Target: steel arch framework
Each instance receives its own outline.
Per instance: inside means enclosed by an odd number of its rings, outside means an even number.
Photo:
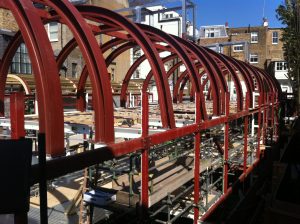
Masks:
[[[74,6],[66,0],[0,0],[0,7],[11,11],[17,22],[20,30],[15,35],[5,52],[0,65],[0,107],[2,115],[4,110],[4,94],[7,75],[13,57],[20,44],[24,42],[28,49],[36,82],[39,116],[39,132],[45,134],[47,153],[53,157],[64,155],[64,122],[61,89],[59,78],[59,70],[62,64],[75,47],[79,46],[86,63],[81,75],[77,90],[79,110],[84,110],[82,99],[86,80],[89,75],[92,84],[95,119],[95,141],[107,144],[115,157],[136,151],[141,149],[143,166],[142,170],[141,205],[145,208],[149,208],[148,187],[148,154],[151,146],[187,135],[194,134],[195,138],[194,191],[194,203],[198,206],[200,190],[199,182],[200,144],[200,131],[221,124],[225,124],[224,145],[224,160],[228,154],[228,137],[229,121],[243,117],[247,123],[250,115],[258,113],[259,121],[263,111],[263,125],[259,122],[258,135],[258,143],[261,137],[261,132],[265,133],[267,127],[271,126],[276,134],[277,127],[275,114],[279,107],[280,87],[275,78],[264,71],[241,61],[222,55],[178,37],[172,36],[154,28],[143,25],[135,24],[119,14],[103,8],[91,6]],[[152,68],[143,84],[142,98],[142,137],[120,143],[114,143],[113,102],[110,82],[108,76],[107,68],[112,61],[125,51],[139,45],[145,54],[136,60],[127,72],[122,85],[121,98],[121,105],[125,105],[128,84],[134,72],[143,61],[147,60]],[[177,99],[180,89],[183,90],[185,83],[189,80],[192,85],[191,94],[195,96],[195,108],[196,114],[195,123],[181,128],[176,127],[173,109],[171,91],[168,84],[168,79],[179,67],[184,65],[185,70],[178,79],[173,91],[173,99]],[[166,131],[150,136],[148,132],[148,85],[153,76],[158,90],[162,123]],[[43,24],[51,21],[57,21],[66,25],[72,31],[74,38],[66,44],[56,59]],[[228,78],[230,74],[233,78],[235,87],[237,91],[237,113],[229,114],[229,103]],[[208,119],[203,92],[203,88],[209,80],[213,104],[213,115],[218,115],[217,119]],[[95,36],[101,34],[116,37],[100,47],[97,42]],[[224,178],[225,194],[229,193],[231,189],[227,187],[228,166],[224,164],[225,174]],[[175,58],[179,60],[167,72],[163,64]],[[53,9],[48,11],[35,7],[32,2],[42,4]],[[196,224],[199,217],[199,206],[194,207],[194,219]],[[108,57],[104,58],[104,53],[113,46],[118,46]],[[259,94],[258,102],[253,104],[253,93]],[[243,177],[247,175],[251,167],[244,167]],[[160,56],[160,52],[168,52],[171,54],[164,58]],[[269,112],[271,116],[271,123],[266,122],[266,116]],[[201,78],[205,73],[208,77],[201,84]],[[258,144],[257,153],[259,159],[260,152]],[[245,85],[245,92],[242,88],[242,81]],[[95,26],[95,21],[101,25]],[[254,81],[258,84],[256,89]]]

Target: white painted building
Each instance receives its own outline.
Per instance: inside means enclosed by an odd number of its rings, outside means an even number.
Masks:
[[[182,17],[180,14],[174,11],[162,12],[155,13],[155,11],[166,9],[165,7],[161,6],[153,6],[151,7],[147,7],[147,10],[150,12],[149,15],[143,15],[141,19],[141,23],[152,26],[165,32],[173,35],[181,37]],[[145,79],[147,75],[151,69],[148,61],[144,61],[135,72],[132,79]],[[131,50],[131,64],[133,64],[136,59],[144,53],[138,48]],[[158,101],[157,89],[154,83],[153,83],[150,91],[153,93],[153,99]],[[186,22],[189,26],[187,28],[188,36],[193,36],[193,28],[190,22]],[[169,63],[165,63],[165,70],[168,71],[169,67],[176,61],[170,61]],[[168,52],[162,52],[159,57],[163,58],[171,54]],[[184,66],[181,66],[179,73],[185,70]],[[172,91],[172,85],[173,85],[172,81],[169,81],[170,86]],[[198,35],[198,31],[196,31],[196,36]]]
[[[292,86],[289,79],[287,75],[288,71],[287,63],[284,61],[277,61],[272,63],[274,63],[274,73],[275,77],[278,81],[280,83],[281,87],[283,93],[293,93]]]

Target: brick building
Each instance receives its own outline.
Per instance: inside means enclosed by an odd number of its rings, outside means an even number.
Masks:
[[[284,59],[283,42],[281,41],[282,29],[278,28],[269,28],[266,19],[262,26],[248,27],[229,28],[227,24],[226,25],[204,26],[200,28],[200,38],[198,41],[198,45],[206,46],[217,51],[240,60],[248,62],[253,65],[266,70],[277,78],[281,84],[282,90],[291,94],[292,90],[291,85],[287,77],[288,68]]]
[[[267,25],[263,26],[248,27],[230,28],[227,26],[211,26],[201,27],[200,32],[202,32],[198,41],[199,44],[203,46],[208,46],[212,48],[214,46],[219,47],[219,51],[229,56],[231,56],[240,60],[247,61],[252,64],[256,66],[264,69],[268,68],[271,62],[276,61],[283,61],[284,59],[282,46],[284,45],[280,40],[281,35],[282,31],[280,28],[269,28]],[[247,54],[244,54],[246,50]]]
[[[45,25],[55,56],[57,56],[61,50],[73,37],[71,31],[64,25],[54,22]],[[15,32],[18,30],[18,26],[9,10],[0,9],[0,56],[2,57],[4,51]],[[80,51],[77,47],[69,56],[64,63],[60,72],[62,76],[77,78],[80,76],[82,69],[85,63]],[[27,50],[25,45],[21,44],[14,58],[10,69],[10,73],[17,74],[32,74],[30,59],[29,59]],[[121,55],[109,66],[108,71],[111,75],[112,81],[118,82],[122,81],[124,75],[124,71],[128,70],[130,63],[129,65],[130,52],[128,51]],[[127,7],[129,6],[127,0],[115,0],[111,1],[91,0],[71,0],[75,4],[82,4],[82,3],[99,6],[110,9],[117,9]],[[110,37],[102,35],[102,37],[97,37],[99,44],[107,41],[111,39]],[[113,50],[109,50],[106,55],[107,55]]]

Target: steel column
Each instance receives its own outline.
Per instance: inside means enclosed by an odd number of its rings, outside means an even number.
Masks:
[[[227,121],[225,122],[224,135],[224,147],[223,164],[224,162],[223,169],[223,193],[226,194],[228,189],[228,159],[229,141],[229,122]],[[229,109],[230,97],[228,92],[226,92],[225,95],[225,116],[228,117],[229,115]]]
[[[24,93],[22,92],[15,92],[10,94],[10,110],[11,130],[11,139],[16,139],[23,138],[25,137],[24,120]],[[24,224],[28,223],[28,220],[27,213],[18,213],[14,214],[14,223],[17,224]]]
[[[243,172],[246,172],[247,166],[247,162],[248,152],[247,154],[248,146],[248,125],[249,119],[248,121],[248,116],[245,116],[244,119],[244,153],[243,168]]]
[[[194,163],[194,224],[198,224],[199,214],[199,206],[200,200],[199,202],[201,192],[200,183],[200,151],[201,135],[200,131],[201,113],[201,98],[200,93],[196,93],[195,100],[196,120],[196,124],[198,124],[200,128],[196,130],[195,135],[195,141],[194,145],[195,151],[194,156],[195,154]]]
[[[144,143],[144,147],[142,150],[141,160],[142,164],[141,169],[142,174],[141,187],[141,214],[142,219],[147,217],[149,200],[148,190],[149,176],[149,161],[148,155],[150,147],[149,146],[149,141],[148,137],[149,133],[149,104],[148,99],[149,101],[148,93],[143,91],[142,96],[142,136]]]
[[[257,137],[257,145],[256,158],[259,159],[260,157],[260,147],[261,131],[261,118],[262,120],[261,116],[262,118],[261,113],[261,108],[262,102],[261,104],[262,98],[261,94],[260,96],[259,94],[259,103],[258,118],[258,122],[257,126],[258,124]]]
[[[10,110],[11,130],[11,138],[13,139],[17,139],[25,137],[24,120],[24,109],[25,111],[24,102],[24,93],[22,92],[15,92],[10,94]]]
[[[248,129],[249,115],[246,115],[244,118],[244,153],[243,168],[243,172],[245,173],[247,169],[247,165],[248,151]],[[246,94],[246,102],[245,109],[249,111],[250,95],[252,93],[248,92]]]

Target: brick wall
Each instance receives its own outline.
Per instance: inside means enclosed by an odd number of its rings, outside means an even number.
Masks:
[[[15,20],[12,14],[9,10],[1,9],[0,7],[0,28],[12,31],[17,31],[18,29],[18,25],[17,25]]]
[[[283,44],[280,40],[280,37],[282,33],[281,29],[270,28],[262,26],[258,26],[256,27],[250,27],[228,28],[227,30],[228,38],[208,38],[200,39],[199,42],[200,45],[208,45],[217,43],[228,42],[239,42],[244,41],[249,42],[249,54],[258,54],[258,63],[253,63],[252,65],[265,69],[269,66],[270,62],[273,61],[284,60],[283,55]],[[245,61],[245,51],[239,52],[233,52],[233,46],[230,47],[224,47],[223,53],[227,55],[243,61]],[[272,33],[275,31],[279,33],[279,41],[278,44],[272,44]],[[251,43],[251,32],[258,32],[258,43]]]

